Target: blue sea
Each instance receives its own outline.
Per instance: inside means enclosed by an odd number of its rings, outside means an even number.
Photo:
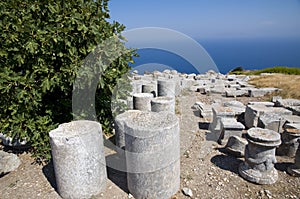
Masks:
[[[202,39],[197,41],[206,51],[217,66],[218,72],[225,74],[235,68],[240,66],[246,69],[260,69],[277,66],[300,67],[300,38],[269,39],[250,39],[235,38],[231,39]],[[136,63],[131,66],[136,69],[141,73],[142,73],[146,70],[150,72],[154,70],[174,69],[182,73],[199,73],[199,71],[187,60],[182,57],[171,52],[150,48],[145,49],[141,49],[137,51],[140,57],[134,59]]]

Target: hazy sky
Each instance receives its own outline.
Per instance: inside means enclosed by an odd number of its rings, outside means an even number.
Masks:
[[[109,4],[111,19],[119,22],[125,25],[128,30],[133,28],[148,27],[160,27],[173,29],[183,33],[195,39],[208,38],[220,38],[227,37],[231,38],[244,37],[248,38],[265,37],[273,38],[300,37],[300,0],[185,0],[117,0],[111,0]]]

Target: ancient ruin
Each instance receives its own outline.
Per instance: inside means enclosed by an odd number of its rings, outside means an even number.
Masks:
[[[66,198],[89,198],[99,193],[104,190],[106,186],[107,176],[105,158],[103,148],[103,142],[101,125],[97,122],[80,120],[82,121],[74,121],[69,123],[61,124],[58,128],[53,130],[49,133],[55,174],[57,187],[57,190],[61,197]]]
[[[239,174],[245,179],[258,184],[272,184],[276,182],[278,178],[278,174],[276,169],[273,167],[276,162],[275,151],[277,146],[279,146],[281,142],[280,137],[278,133],[271,130],[258,128],[250,128],[247,133],[247,137],[248,144],[245,149],[245,161],[239,167]]]
[[[288,173],[291,174],[291,175],[296,177],[300,177],[300,148],[298,144],[298,148],[296,153],[295,160],[294,164],[288,168]],[[298,138],[298,143],[300,143],[300,141]]]
[[[135,117],[130,120],[125,121],[125,132],[126,152],[127,174],[128,188],[130,192],[136,199],[149,198],[156,198],[167,199],[177,192],[180,186],[180,155],[179,120],[174,114],[167,112],[162,112],[158,113],[152,112],[142,112],[135,115]]]

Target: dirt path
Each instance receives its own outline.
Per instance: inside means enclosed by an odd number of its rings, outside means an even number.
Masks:
[[[278,181],[272,185],[258,185],[247,182],[239,176],[237,170],[238,166],[243,160],[228,155],[222,152],[222,147],[212,140],[210,132],[204,128],[208,122],[194,114],[192,107],[196,101],[201,101],[205,103],[210,103],[217,96],[204,96],[197,93],[184,92],[177,100],[177,113],[180,119],[181,131],[181,188],[186,187],[192,190],[194,199],[211,198],[295,198],[300,198],[300,178],[295,178],[286,174],[286,167],[293,163],[293,159],[287,158],[277,157],[278,162],[276,165],[279,175]],[[19,155],[22,162],[21,166],[17,170],[6,175],[0,178],[0,199],[11,199],[20,198],[33,199],[38,198],[55,199],[60,197],[55,190],[55,181],[52,164],[44,165],[46,166],[32,164],[33,160],[29,154],[24,153]],[[126,174],[108,167],[108,174],[109,178],[106,191],[93,198],[113,199],[131,198],[126,187]],[[179,190],[172,198],[181,199],[189,198]],[[238,98],[245,103],[251,99]]]

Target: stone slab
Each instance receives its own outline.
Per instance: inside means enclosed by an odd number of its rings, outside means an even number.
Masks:
[[[267,107],[263,105],[248,105],[246,106],[245,117],[245,124],[247,128],[257,127],[258,123],[259,116],[265,113],[272,113],[280,115],[292,115],[292,112],[284,108],[280,107]]]

